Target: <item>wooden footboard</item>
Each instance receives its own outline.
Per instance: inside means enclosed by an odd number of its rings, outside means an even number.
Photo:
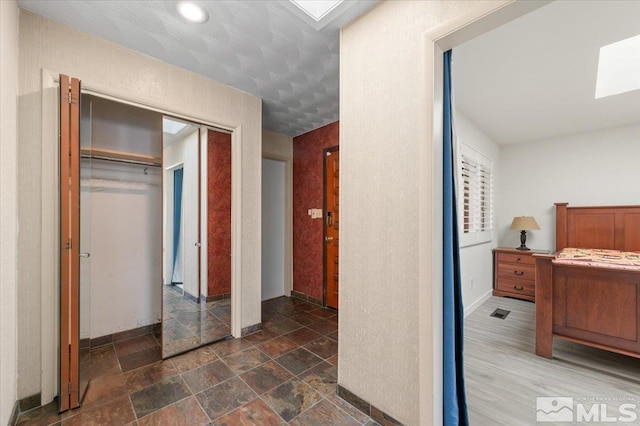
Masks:
[[[535,286],[536,314],[536,355],[552,358],[554,337],[608,350],[640,358],[640,272],[576,265],[560,265],[553,262],[554,256],[536,254],[536,282]],[[556,251],[567,247],[617,250],[629,252],[640,251],[640,206],[603,206],[569,207],[567,203],[556,203]]]
[[[587,266],[557,265],[552,262],[553,256],[536,255],[536,355],[552,358],[554,337],[640,358],[640,272],[608,269]]]

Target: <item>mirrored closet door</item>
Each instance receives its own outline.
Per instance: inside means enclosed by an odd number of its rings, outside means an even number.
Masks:
[[[81,91],[79,80],[61,75],[59,111],[60,141],[59,179],[60,259],[59,411],[78,408],[89,383],[101,374],[102,364],[92,365],[92,358],[104,361],[104,349],[109,349],[123,370],[134,368],[136,352],[128,359],[127,339],[144,339],[145,360],[166,358],[230,336],[231,319],[230,293],[231,273],[231,135],[197,124],[165,116],[159,112]]]
[[[231,219],[230,202],[231,180],[231,166],[230,135],[209,129],[197,124],[166,116],[163,119],[164,227],[163,242],[164,251],[163,268],[163,309],[162,356],[166,358],[230,336],[230,263]]]

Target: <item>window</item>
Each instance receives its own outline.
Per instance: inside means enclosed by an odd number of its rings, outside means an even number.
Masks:
[[[458,193],[460,241],[462,247],[491,241],[493,225],[493,169],[491,160],[464,142],[459,139],[458,150]]]

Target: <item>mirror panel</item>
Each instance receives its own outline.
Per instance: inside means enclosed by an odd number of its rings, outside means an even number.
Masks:
[[[230,149],[230,135],[221,132],[229,141],[225,144],[216,139],[213,146],[209,134],[218,132],[208,131],[199,125],[165,116],[163,120],[164,223],[163,242],[164,251],[163,266],[163,310],[162,357],[166,358],[227,337],[230,333],[230,245],[231,237],[230,192],[231,188]],[[225,199],[229,195],[228,214],[224,214],[226,207]]]

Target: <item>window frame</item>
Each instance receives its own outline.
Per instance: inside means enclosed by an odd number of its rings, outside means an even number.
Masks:
[[[456,154],[457,178],[456,188],[458,212],[458,224],[460,248],[464,247],[492,242],[493,237],[495,214],[495,190],[494,186],[495,172],[492,160],[470,144],[458,137]],[[477,194],[475,199],[479,200],[486,196],[487,190],[477,187],[482,184],[482,180],[488,177],[488,220],[484,221],[485,225],[481,226],[483,222],[480,218],[477,222],[470,222],[470,229],[465,231],[465,179],[464,175],[466,168],[462,166],[466,159],[466,164],[472,164],[479,169],[471,183],[476,185],[469,190]],[[476,212],[469,213],[470,218],[483,215],[481,204],[469,207]],[[481,178],[477,173],[484,174]],[[479,227],[481,229],[473,229]]]

